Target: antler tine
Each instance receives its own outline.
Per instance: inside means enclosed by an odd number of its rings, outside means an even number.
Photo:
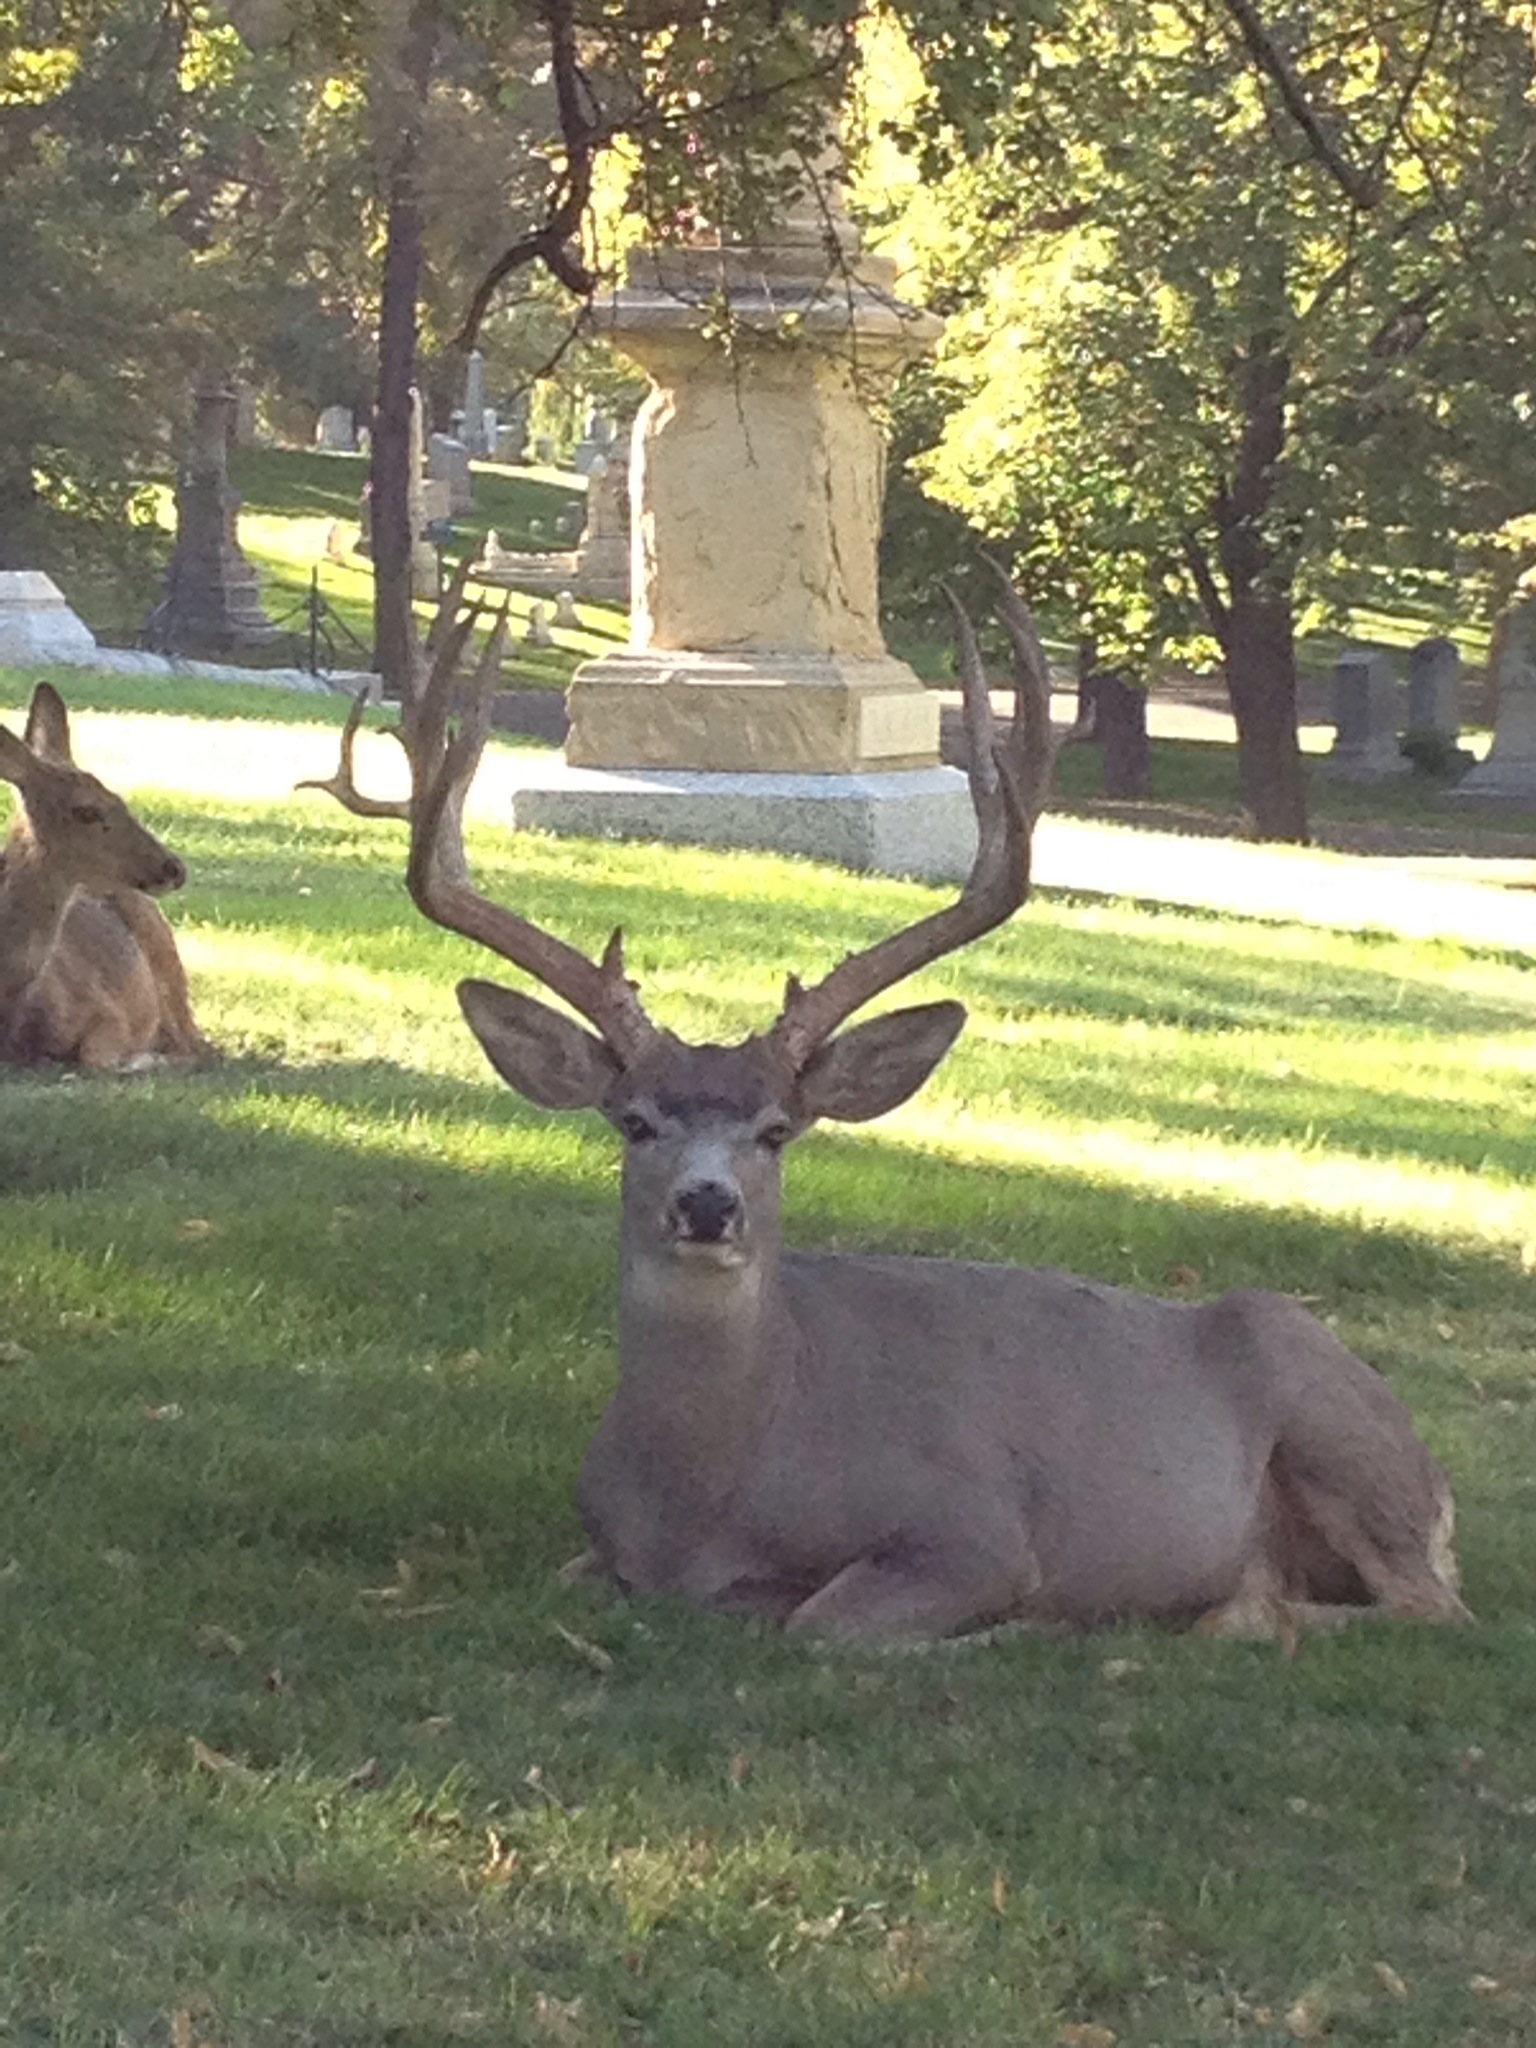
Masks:
[[[624,1063],[631,1063],[658,1035],[624,972],[620,934],[612,935],[600,963],[476,890],[470,882],[462,844],[462,806],[489,732],[491,696],[510,629],[509,604],[504,602],[463,699],[456,728],[449,730],[449,692],[454,664],[445,658],[450,640],[440,646],[423,704],[413,768],[414,805],[407,882],[413,900],[427,918],[485,947],[528,972],[587,1019]]]
[[[1013,720],[1000,753],[1005,772],[1013,777],[1024,812],[1032,825],[1047,800],[1059,748],[1050,717],[1051,682],[1049,665],[1032,614],[1003,565],[985,550],[982,554],[999,583],[999,610],[1014,653],[1015,706]]]
[[[802,1066],[840,1023],[886,989],[1005,921],[1028,897],[1030,878],[1030,837],[1035,812],[1024,800],[1025,783],[1043,798],[1050,764],[1035,778],[1033,759],[1021,773],[1012,757],[1015,745],[1049,730],[1048,671],[1026,674],[1021,660],[1016,672],[1017,700],[1015,727],[1004,750],[996,741],[987,686],[973,628],[957,596],[947,584],[943,587],[956,617],[958,669],[971,745],[969,785],[977,823],[977,848],[970,872],[957,901],[841,962],[824,980],[807,989],[791,977],[780,1016],[770,1032],[796,1067]],[[1027,622],[1029,614],[1015,593],[1015,603]]]
[[[294,786],[299,789],[317,789],[332,796],[353,814],[366,817],[385,817],[408,819],[411,813],[410,799],[381,799],[369,797],[358,789],[355,778],[355,739],[370,697],[366,688],[356,694],[341,734],[338,769],[330,778],[302,780]]]

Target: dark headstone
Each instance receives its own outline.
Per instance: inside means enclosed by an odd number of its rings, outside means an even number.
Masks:
[[[269,645],[280,632],[263,611],[256,575],[238,544],[238,518],[241,499],[228,478],[227,451],[234,421],[235,393],[224,389],[203,389],[195,394],[193,446],[176,484],[177,536],[162,603],[152,621],[151,638],[162,648],[191,655],[218,654]]]

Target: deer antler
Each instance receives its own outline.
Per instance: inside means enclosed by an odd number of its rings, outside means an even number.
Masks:
[[[412,827],[406,886],[422,915],[522,967],[587,1019],[626,1065],[658,1037],[624,972],[622,933],[615,929],[599,962],[476,891],[470,879],[462,838],[462,810],[489,732],[491,696],[510,631],[508,603],[503,604],[466,686],[456,689],[459,662],[482,607],[459,608],[470,565],[464,563],[456,573],[434,617],[396,733],[410,761],[411,796],[398,802],[371,798],[358,791],[353,772],[353,745],[364,702],[359,698],[342,733],[340,766],[331,778],[299,785],[323,789],[358,815],[406,817]]]
[[[1031,832],[1049,789],[1055,751],[1050,718],[1050,672],[1029,610],[999,564],[987,557],[1003,586],[1002,617],[1014,651],[1014,713],[1006,734],[997,736],[974,628],[952,588],[943,586],[956,618],[958,667],[970,748],[969,785],[977,822],[977,849],[968,878],[957,901],[842,961],[820,982],[807,989],[791,976],[780,1015],[770,1033],[798,1070],[842,1022],[884,990],[1005,921],[1029,896]]]

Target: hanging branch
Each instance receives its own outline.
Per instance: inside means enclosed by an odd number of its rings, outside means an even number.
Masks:
[[[1299,78],[1262,23],[1252,0],[1222,0],[1256,66],[1276,87],[1289,114],[1305,136],[1315,157],[1357,208],[1368,211],[1378,204],[1380,193],[1377,183],[1351,166],[1332,142],[1318,114],[1314,111]]]

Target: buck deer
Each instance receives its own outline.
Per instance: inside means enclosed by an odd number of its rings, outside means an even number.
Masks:
[[[740,1045],[690,1045],[650,1021],[625,970],[619,932],[598,961],[475,891],[465,867],[457,818],[486,733],[484,684],[500,657],[500,627],[455,726],[447,710],[467,623],[457,622],[409,699],[402,733],[413,767],[413,798],[393,806],[360,796],[351,773],[350,732],[331,791],[355,809],[410,818],[409,890],[424,915],[521,967],[588,1023],[481,979],[458,984],[465,1016],[500,1076],[541,1108],[600,1110],[624,1140],[618,1385],[582,1463],[577,1502],[592,1547],[575,1568],[648,1592],[846,1638],[940,1637],[1012,1618],[1089,1624],[1138,1615],[1244,1633],[1287,1632],[1297,1616],[1371,1609],[1446,1622],[1460,1617],[1448,1483],[1385,1382],[1295,1301],[1272,1293],[1233,1293],[1203,1305],[1176,1304],[1058,1272],[924,1258],[798,1254],[781,1246],[780,1187],[784,1149],[820,1118],[858,1123],[912,1095],[954,1042],[966,1015],[958,1001],[929,1002],[838,1029],[877,995],[1004,921],[1028,894],[1030,834],[1051,773],[1048,673],[1026,606],[1005,583],[1001,610],[1014,650],[1016,701],[1011,730],[997,741],[973,631],[956,605],[979,839],[973,867],[958,900],[851,957],[810,988],[791,976],[779,1017]]]
[[[57,691],[45,682],[34,691],[22,740],[0,725],[0,776],[16,788],[15,812],[0,868],[0,1059],[16,1065],[60,1060],[95,1069],[127,1069],[162,1058],[193,1058],[211,1051],[192,1019],[185,976],[170,928],[151,898],[181,888],[187,876],[182,862],[133,817],[121,799],[73,762],[67,709]]]

